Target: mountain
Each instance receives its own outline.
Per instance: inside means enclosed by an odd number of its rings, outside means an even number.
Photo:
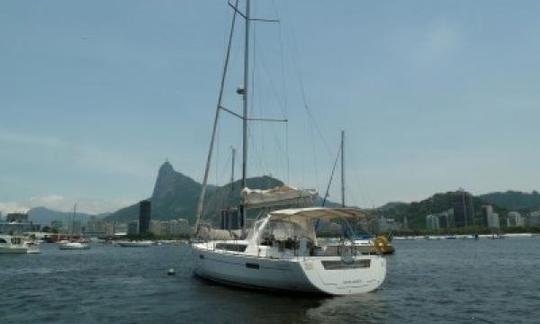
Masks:
[[[153,219],[163,219],[161,220],[175,219],[180,217],[187,218],[194,213],[198,196],[201,190],[201,184],[179,172],[175,171],[173,167],[169,162],[165,162],[160,166],[153,192],[152,197],[148,198],[152,203],[151,210]],[[123,222],[138,219],[139,210],[138,203],[119,210],[111,214],[107,219],[110,221],[119,221]]]
[[[378,211],[385,211],[390,210],[408,205],[408,203],[400,202],[389,202],[377,208]]]
[[[194,225],[197,205],[202,185],[188,176],[176,171],[169,162],[165,162],[159,169],[152,196],[148,198],[152,203],[152,219],[165,220],[184,218]],[[390,202],[374,210],[377,214],[392,218],[402,222],[406,216],[410,228],[425,228],[425,218],[427,214],[438,213],[453,208],[454,203],[461,192],[454,192],[438,193],[422,201],[409,203],[399,202]],[[494,205],[495,211],[504,216],[508,210],[526,208],[537,208],[540,204],[540,196],[537,192],[527,193],[509,191],[502,193],[491,193],[471,198],[476,218],[480,216],[481,206],[489,203]],[[222,186],[208,186],[203,217],[205,221],[217,222],[220,209],[239,205],[241,181],[236,182]],[[108,216],[105,220],[125,222],[138,219],[139,210],[138,203],[119,210]],[[247,187],[254,189],[267,189],[283,185],[283,181],[267,176],[247,179]],[[339,204],[328,201],[326,207],[339,207]],[[315,205],[319,205],[323,201],[319,198]]]
[[[151,207],[152,219],[167,220],[181,218],[186,218],[192,225],[195,221],[197,204],[202,187],[202,185],[191,178],[179,172],[175,171],[173,167],[169,162],[166,162],[160,167],[152,195],[149,199],[152,203]],[[206,220],[212,220],[209,218],[218,214],[219,209],[230,206],[238,206],[240,199],[240,191],[241,185],[239,180],[232,184],[228,184],[220,187],[214,186],[208,187],[205,205],[204,216]],[[138,204],[135,204],[116,211],[106,218],[109,221],[119,221],[124,222],[138,219],[139,210]],[[248,187],[256,189],[267,189],[282,185],[281,181],[270,177],[264,176],[265,177],[248,178],[247,183]]]
[[[64,212],[52,210],[44,207],[38,207],[28,210],[28,216],[29,220],[35,224],[48,225],[53,221],[57,220],[61,221],[65,224],[72,222],[73,212]],[[105,217],[109,215],[108,213],[104,214],[94,215],[85,213],[81,213],[77,212],[75,219],[75,221],[80,221],[83,223],[85,223],[93,216],[100,218]]]
[[[532,191],[531,193],[516,191],[508,191],[504,192],[496,192],[480,195],[479,197],[489,203],[505,208],[509,210],[538,209],[540,208],[540,194],[536,191]]]

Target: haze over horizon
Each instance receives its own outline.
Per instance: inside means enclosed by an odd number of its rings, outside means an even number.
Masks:
[[[346,130],[347,202],[362,207],[378,206],[390,201],[416,201],[437,193],[463,188],[475,194],[511,190],[532,191],[540,188],[540,153],[534,140],[540,138],[540,73],[540,22],[537,18],[540,3],[533,1],[510,2],[506,1],[341,1],[330,6],[325,1],[254,1],[255,17],[280,18],[280,24],[256,24],[253,29],[255,78],[251,114],[258,117],[288,117],[288,125],[252,123],[250,130],[249,176],[271,175],[297,187],[315,188],[324,193],[338,147],[340,130]],[[159,5],[145,1],[107,1],[77,2],[65,0],[50,2],[1,1],[0,7],[0,212],[40,206],[69,211],[77,200],[81,212],[96,213],[112,211],[150,196],[159,166],[168,159],[176,170],[201,182],[207,153],[231,11],[226,1],[161,1]],[[230,177],[229,146],[236,146],[239,159],[241,138],[240,123],[231,116],[223,115],[210,183],[223,185]],[[240,101],[234,91],[241,82],[241,38],[233,46],[232,72],[226,90],[226,107],[240,112]],[[338,174],[330,198],[339,197]],[[236,177],[242,174],[237,162]]]

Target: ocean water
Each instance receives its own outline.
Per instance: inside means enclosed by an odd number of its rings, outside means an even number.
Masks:
[[[61,251],[53,244],[43,244],[40,255],[0,255],[0,323],[265,323],[540,323],[540,238],[516,238],[499,240],[394,241],[397,253],[388,257],[388,271],[386,280],[381,289],[369,294],[346,297],[313,297],[297,295],[271,294],[221,286],[193,278],[187,246],[157,246],[146,248],[125,248],[95,244],[87,251]],[[169,268],[176,269],[176,276],[166,275]]]

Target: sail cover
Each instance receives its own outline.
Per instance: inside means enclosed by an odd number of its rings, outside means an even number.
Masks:
[[[255,208],[285,205],[299,203],[303,205],[312,205],[318,193],[314,190],[299,189],[285,185],[265,190],[244,188],[241,193],[244,206],[251,208]]]

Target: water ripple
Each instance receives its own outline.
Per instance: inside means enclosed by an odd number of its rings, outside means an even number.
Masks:
[[[496,240],[464,241],[396,241],[397,254],[388,258],[388,273],[386,282],[379,291],[359,296],[320,298],[269,294],[225,287],[193,279],[186,247],[164,246],[142,249],[129,249],[95,245],[91,250],[72,253],[58,250],[55,246],[43,246],[41,256],[0,256],[0,323],[94,323],[98,322],[135,323],[163,322],[180,323],[324,323],[332,322],[361,323],[536,323],[534,315],[540,301],[539,286],[540,279],[538,251],[540,247],[540,239],[509,239],[500,242]],[[166,272],[170,267],[177,270],[177,276],[167,276]]]

